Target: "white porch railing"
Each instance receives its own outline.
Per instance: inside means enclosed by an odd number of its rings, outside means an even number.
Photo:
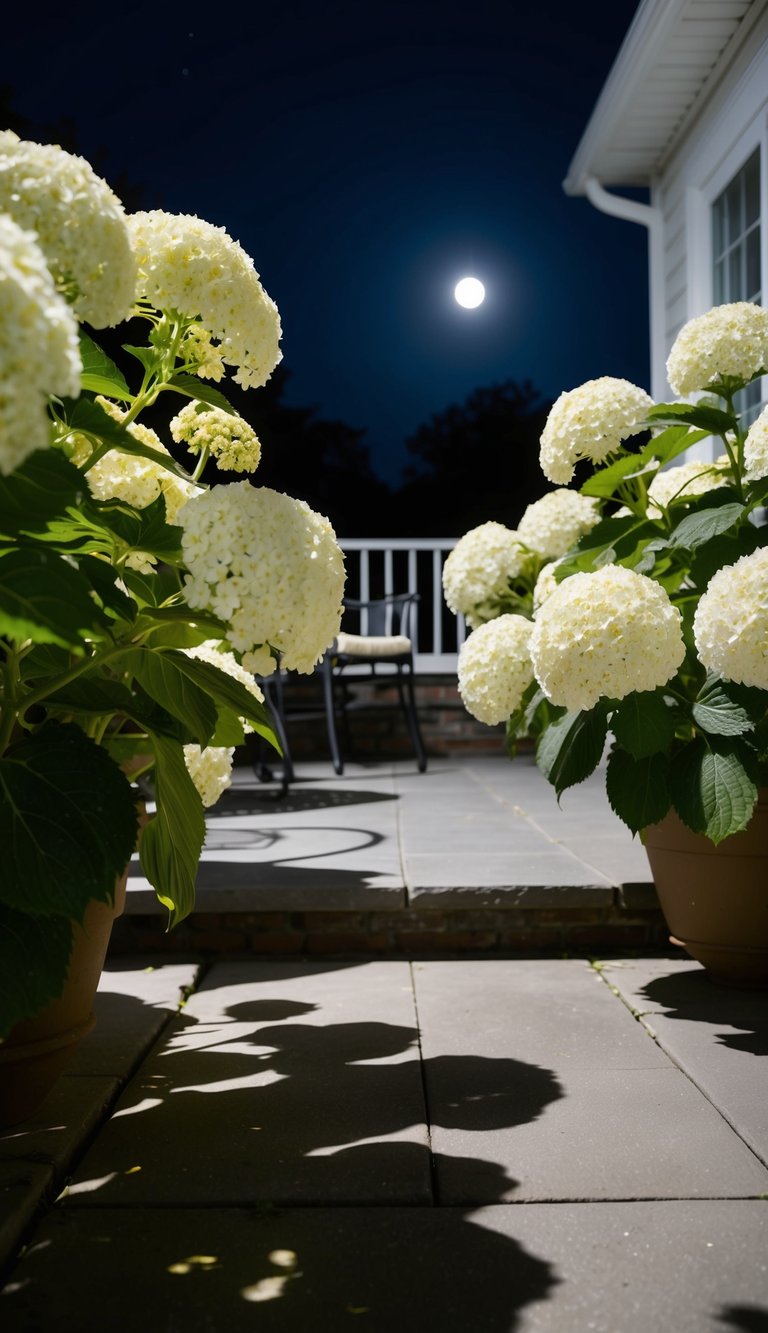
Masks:
[[[414,667],[416,672],[456,675],[458,648],[466,637],[467,631],[463,616],[455,617],[445,605],[442,590],[442,569],[447,554],[456,544],[458,538],[340,538],[340,545],[344,551],[347,569],[346,596],[363,600],[387,594],[418,592],[420,599],[415,608]]]

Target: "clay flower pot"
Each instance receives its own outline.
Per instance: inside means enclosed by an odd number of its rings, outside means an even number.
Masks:
[[[82,924],[73,927],[73,947],[63,993],[34,1015],[17,1024],[0,1047],[0,1129],[26,1119],[35,1112],[74,1055],[81,1041],[94,1027],[93,1003],[101,974],[114,920],[124,910],[128,870],[116,883],[114,905],[94,900],[90,902]]]
[[[768,987],[768,789],[762,789],[748,828],[717,845],[689,830],[671,810],[660,823],[645,828],[643,837],[662,910],[674,942],[682,945],[693,958],[702,963],[714,980],[737,986]]]

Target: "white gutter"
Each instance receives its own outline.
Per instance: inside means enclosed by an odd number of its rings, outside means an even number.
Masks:
[[[595,176],[589,175],[583,179],[584,192],[591,203],[601,212],[645,226],[648,232],[649,256],[649,307],[651,362],[651,394],[656,401],[664,401],[667,396],[666,368],[664,350],[664,295],[663,276],[664,250],[662,213],[658,207],[613,194],[606,190]]]

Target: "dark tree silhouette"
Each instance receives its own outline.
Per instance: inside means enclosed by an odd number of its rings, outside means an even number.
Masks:
[[[515,527],[526,505],[550,489],[539,465],[539,441],[551,403],[545,401],[530,381],[517,382],[511,379],[497,385],[475,389],[461,405],[453,405],[433,416],[406,441],[406,447],[416,461],[405,469],[405,481],[396,496],[399,530],[413,534],[440,536],[460,535],[473,526],[492,519]]]

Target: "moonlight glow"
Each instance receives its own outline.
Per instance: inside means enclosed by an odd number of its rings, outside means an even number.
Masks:
[[[454,291],[454,295],[458,304],[465,308],[476,308],[482,303],[485,297],[485,289],[483,283],[477,278],[469,276],[461,279],[457,284]]]

